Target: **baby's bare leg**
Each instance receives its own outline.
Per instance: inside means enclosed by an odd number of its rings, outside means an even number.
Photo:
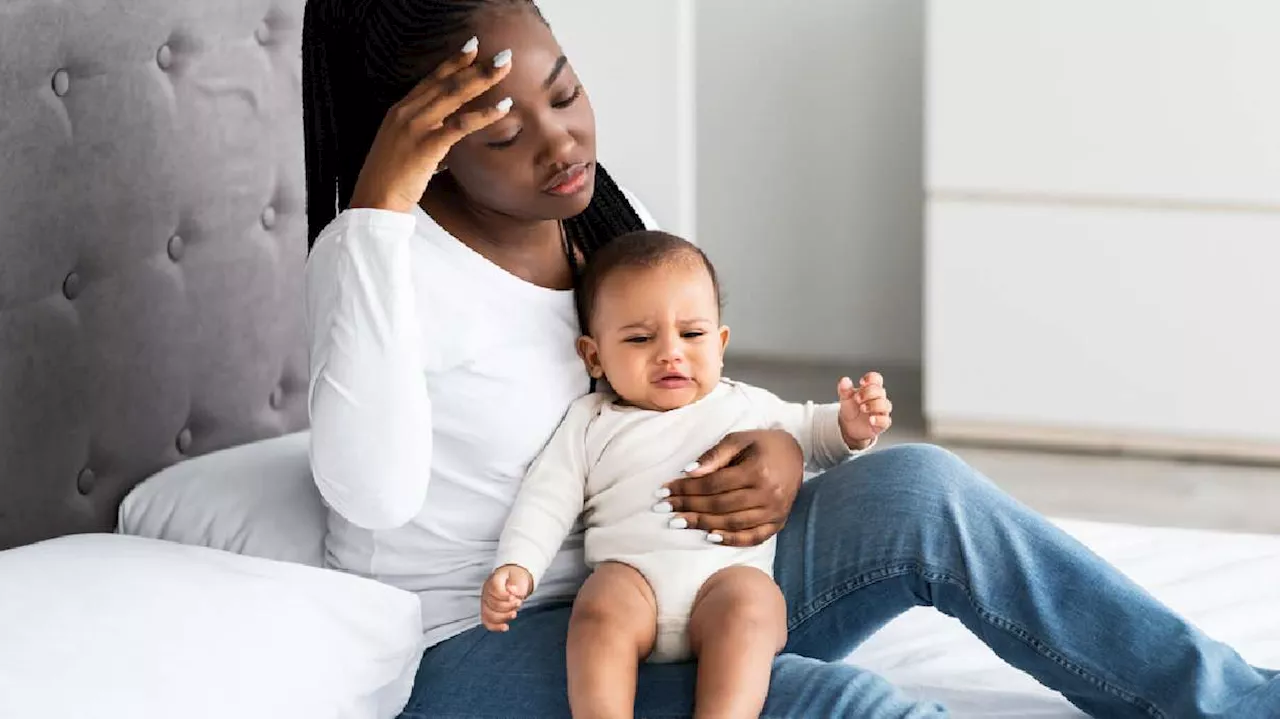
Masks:
[[[620,563],[606,562],[597,567],[581,589],[574,603],[567,639],[568,694],[574,719],[608,719],[633,716],[639,663],[652,651],[656,634],[657,612],[654,594],[644,577],[632,567]]]
[[[695,716],[719,719],[760,716],[767,695],[773,659],[786,643],[786,604],[780,589],[769,575],[754,568],[738,566],[719,571],[702,586],[694,605],[689,626],[691,647],[698,658]]]

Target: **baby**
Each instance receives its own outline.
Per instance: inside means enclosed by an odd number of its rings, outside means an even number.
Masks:
[[[530,467],[501,537],[495,571],[483,588],[482,619],[487,628],[502,632],[538,583],[581,513],[585,524],[585,559],[593,571],[575,601],[567,642],[568,692],[575,717],[631,716],[639,661],[672,662],[698,657],[696,711],[699,716],[758,716],[764,704],[773,659],[786,642],[786,605],[772,574],[776,539],[743,549],[716,544],[719,534],[670,528],[669,517],[653,511],[667,481],[696,467],[696,460],[726,435],[740,431],[781,427],[797,438],[810,470],[827,469],[869,448],[889,423],[888,404],[878,375],[867,375],[857,389],[847,377],[838,384],[839,403],[824,405],[785,403],[770,392],[720,377],[730,330],[720,324],[720,295],[714,269],[698,247],[665,233],[637,232],[617,239],[593,255],[578,286],[578,310],[584,333],[577,346],[591,376],[608,386],[575,402],[547,446]]]

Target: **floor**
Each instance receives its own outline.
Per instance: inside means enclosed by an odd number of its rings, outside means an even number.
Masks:
[[[1045,515],[1146,525],[1204,528],[1236,532],[1280,534],[1280,467],[1241,466],[1104,455],[1073,454],[943,443],[1020,500]],[[726,376],[762,386],[789,400],[834,401],[840,367],[731,358],[726,362]],[[882,440],[882,446],[927,440],[923,418],[919,370],[881,369],[894,406],[894,425]],[[863,368],[845,368],[842,372],[858,377]]]

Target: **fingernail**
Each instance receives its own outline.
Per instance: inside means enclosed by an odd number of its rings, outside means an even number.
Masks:
[[[673,506],[668,502],[661,502],[653,506],[652,511],[656,513],[668,514],[674,511]]]
[[[682,530],[688,528],[688,523],[686,519],[681,517],[676,517],[670,521],[668,525],[670,529]]]
[[[508,97],[500,101],[496,106],[499,112],[504,113],[508,112],[513,106],[513,102],[512,98]]]
[[[699,462],[693,461],[686,465],[682,470],[683,473],[687,474],[697,470],[700,466]]]
[[[877,423],[877,418],[873,416],[868,419],[869,424],[874,427]]]
[[[470,54],[476,52],[479,46],[479,42],[478,37],[473,36],[462,48],[462,54]]]
[[[511,62],[513,55],[512,50],[508,49],[502,51],[495,56],[493,62],[493,67],[498,68],[504,67]]]
[[[659,499],[663,499],[667,498],[671,496],[671,490],[667,488],[659,488],[655,493],[655,497]]]
[[[724,539],[722,535],[715,533],[709,533],[706,537],[706,541],[710,543],[717,544],[723,543]]]

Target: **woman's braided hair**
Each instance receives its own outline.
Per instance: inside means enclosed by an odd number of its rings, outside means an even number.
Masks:
[[[473,35],[472,26],[476,12],[498,5],[523,6],[542,17],[533,0],[308,0],[305,8],[302,45],[305,154],[307,192],[308,246],[312,246],[321,230],[349,204],[360,170],[386,112],[431,69],[424,64],[445,56]],[[564,222],[566,240],[588,257],[598,248],[625,233],[644,229],[642,220],[604,168],[597,165],[594,196],[584,212]]]

